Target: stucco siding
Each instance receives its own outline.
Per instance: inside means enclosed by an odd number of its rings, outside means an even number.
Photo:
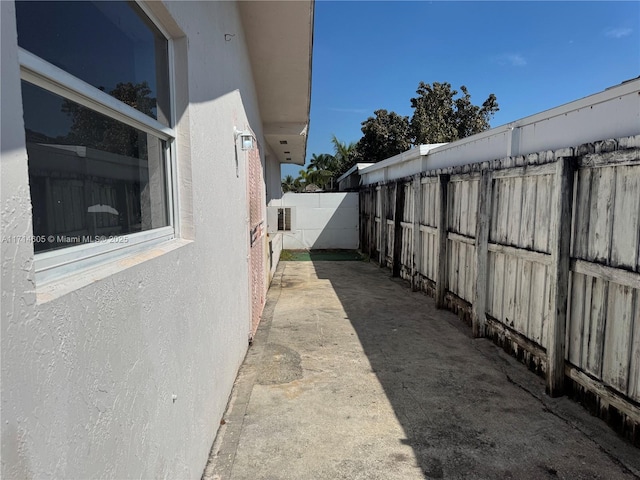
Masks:
[[[233,127],[252,130],[260,142],[262,131],[252,74],[236,4],[232,2],[167,2],[166,9],[187,38],[186,57],[175,62],[189,68],[176,74],[188,85],[188,110],[177,113],[188,123],[178,130],[178,140],[189,142],[189,148],[179,149],[178,178],[190,168],[188,205],[180,205],[181,230],[191,232],[167,245],[44,286],[35,284],[32,243],[2,243],[2,478],[200,478],[239,366],[246,352],[250,327],[247,203],[247,152],[235,153]],[[2,236],[31,234],[31,217],[13,2],[2,2]],[[225,33],[234,34],[226,42]]]
[[[359,240],[358,199],[358,194],[345,192],[307,193],[300,194],[288,192],[279,200],[271,201],[271,208],[284,207],[291,207],[291,231],[282,231],[283,248],[295,250],[304,249],[357,249]]]

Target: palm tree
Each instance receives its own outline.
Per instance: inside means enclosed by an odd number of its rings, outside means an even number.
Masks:
[[[335,135],[332,135],[331,141],[334,147],[334,156],[340,163],[346,162],[352,157],[355,152],[356,144],[355,142],[347,143],[339,140]]]
[[[297,190],[295,180],[292,176],[293,175],[288,175],[283,179],[282,180],[282,184],[281,182],[283,192],[286,193],[291,191],[295,191]]]
[[[331,180],[335,173],[336,165],[336,159],[331,154],[313,154],[309,164],[307,167],[307,174],[312,176],[312,182],[324,189],[326,189],[327,183],[333,185]]]
[[[332,141],[334,148],[334,156],[337,164],[335,169],[336,177],[344,173],[356,163],[356,143],[352,142],[348,144],[339,140],[335,135],[332,135]]]
[[[315,184],[318,176],[316,171],[312,169],[306,168],[308,169],[301,169],[299,172],[299,176],[298,178],[303,187],[311,184]]]
[[[313,154],[307,169],[314,169],[319,171],[324,170],[334,170],[336,162],[335,157],[329,154],[324,154],[316,155],[318,154]]]

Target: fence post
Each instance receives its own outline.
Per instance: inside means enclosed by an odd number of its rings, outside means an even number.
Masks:
[[[420,174],[415,174],[413,182],[413,198],[414,202],[413,217],[413,246],[412,251],[413,255],[412,268],[412,278],[411,282],[413,291],[417,291],[420,290],[420,269],[422,261],[422,246],[420,229],[422,213],[422,191],[421,178]]]
[[[402,240],[403,236],[403,230],[402,223],[404,215],[405,195],[405,186],[403,182],[399,181],[396,183],[395,202],[394,227],[394,248],[392,254],[392,277],[399,277],[401,272],[402,264],[401,258],[402,254],[402,248],[403,244]]]
[[[387,228],[387,210],[388,194],[387,192],[388,188],[388,184],[383,184],[380,189],[381,201],[380,224],[380,251],[378,252],[379,260],[379,265],[382,269],[382,267],[386,266],[386,252],[387,244],[386,246]]]
[[[550,278],[550,292],[551,308],[548,334],[547,357],[547,393],[553,397],[563,394],[565,371],[565,341],[567,317],[568,289],[570,265],[571,222],[572,218],[573,188],[575,168],[575,159],[570,156],[557,157],[554,187],[552,195],[552,201],[550,241],[551,253]]]
[[[447,252],[448,220],[447,210],[448,208],[448,185],[450,176],[441,174],[438,177],[438,208],[439,212],[437,238],[438,246],[438,258],[437,273],[435,293],[436,308],[445,308],[445,298],[447,282]]]
[[[367,219],[366,214],[366,209],[367,205],[366,201],[367,193],[364,189],[360,189],[358,193],[358,198],[359,230],[358,234],[359,240],[359,248],[362,252],[366,251],[367,245],[365,232],[366,230],[365,228]]]
[[[377,198],[376,185],[369,189],[369,197],[370,201],[369,206],[369,219],[370,221],[368,225],[369,229],[368,236],[369,234],[369,248],[368,252],[370,260],[372,258],[376,248],[375,226],[375,222],[377,203]]]
[[[472,329],[474,337],[484,337],[486,333],[486,309],[488,258],[488,244],[490,229],[490,218],[492,198],[493,178],[493,173],[489,170],[484,170],[480,181],[478,203],[476,230],[475,253],[475,275],[474,296],[472,308]]]

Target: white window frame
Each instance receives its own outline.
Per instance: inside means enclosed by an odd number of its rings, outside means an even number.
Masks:
[[[281,207],[277,207],[277,232],[289,232],[293,231],[293,208],[289,206],[283,206]],[[279,219],[281,210],[282,211],[283,221],[283,229],[280,229],[280,223]],[[289,228],[287,228],[287,218],[289,221]]]
[[[115,241],[81,244],[35,254],[35,269],[37,286],[89,268],[146,250],[156,245],[174,239],[179,230],[178,220],[176,160],[176,133],[173,127],[167,127],[153,118],[141,112],[22,48],[18,46],[21,79],[127,125],[157,137],[165,142],[165,150],[164,154],[168,226],[119,236]],[[169,122],[171,126],[175,125],[175,70],[174,46],[170,35],[160,24],[147,6],[140,2],[136,2],[147,17],[151,20],[168,42],[168,62],[170,106]]]

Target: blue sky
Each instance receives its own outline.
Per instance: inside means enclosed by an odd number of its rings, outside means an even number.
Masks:
[[[469,89],[473,103],[481,104],[491,92],[496,95],[500,108],[490,124],[494,127],[581,98],[640,75],[640,2],[565,2],[545,1],[529,2],[509,1],[491,2],[415,1],[411,2],[369,1],[332,1],[316,0],[310,125],[306,160],[314,153],[332,153],[331,134],[346,142],[357,141],[361,136],[361,123],[381,107],[411,117],[410,97],[414,96],[418,83],[449,82],[457,91],[462,84]],[[281,174],[297,176],[300,166],[283,165]]]

